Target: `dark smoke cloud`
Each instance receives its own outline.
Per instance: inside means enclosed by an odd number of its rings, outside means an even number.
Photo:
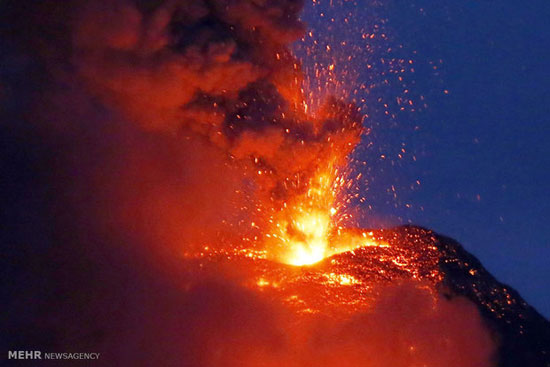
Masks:
[[[304,28],[297,19],[302,2],[288,0],[120,1],[4,1],[0,6],[0,39],[3,51],[0,68],[2,228],[2,299],[8,300],[1,318],[4,349],[38,349],[56,351],[98,351],[104,353],[98,365],[274,366],[347,365],[405,366],[409,361],[451,366],[487,366],[491,345],[473,307],[462,300],[442,300],[429,312],[432,298],[411,286],[386,292],[391,302],[381,299],[372,312],[342,325],[318,320],[297,333],[293,316],[254,293],[216,276],[209,283],[182,273],[181,253],[192,246],[235,241],[243,235],[239,222],[256,217],[255,200],[273,206],[304,189],[303,184],[325,162],[341,164],[358,141],[362,122],[353,106],[331,98],[314,119],[303,112],[300,67],[286,47],[300,36]],[[410,343],[419,346],[418,358],[406,354]]]
[[[102,200],[117,203],[103,210],[115,211],[126,207],[126,212],[112,218],[129,222],[152,221],[145,228],[179,237],[177,244],[195,242],[201,236],[189,236],[199,226],[210,226],[222,217],[233,226],[243,217],[252,218],[259,215],[252,207],[261,206],[264,213],[281,206],[285,199],[305,190],[308,180],[320,169],[343,164],[346,157],[359,141],[361,118],[354,107],[334,99],[328,100],[315,119],[304,114],[300,65],[286,47],[303,33],[303,26],[297,19],[302,1],[175,1],[153,2],[111,1],[84,1],[24,3],[6,2],[6,39],[13,42],[21,53],[32,60],[36,78],[28,78],[32,95],[24,95],[37,103],[30,104],[31,122],[59,137],[71,148],[87,156],[96,154],[96,160],[86,157],[86,162],[73,161],[84,180],[104,180],[91,188],[110,192],[92,193]],[[180,213],[193,213],[189,219]],[[165,182],[160,187],[151,181]],[[176,229],[170,222],[180,224]]]
[[[128,2],[93,3],[83,8],[78,18],[73,39],[74,59],[78,75],[89,90],[109,107],[148,130],[191,134],[206,140],[242,165],[253,164],[250,171],[265,170],[267,179],[258,186],[270,189],[281,188],[284,181],[299,178],[306,182],[317,162],[323,162],[336,151],[341,162],[356,144],[361,131],[360,118],[352,107],[336,101],[330,101],[321,121],[310,121],[303,112],[299,66],[285,45],[301,36],[302,26],[296,19],[302,2],[288,1],[255,1],[166,2],[145,13]]]

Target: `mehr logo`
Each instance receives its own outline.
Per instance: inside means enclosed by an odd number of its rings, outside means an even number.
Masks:
[[[38,359],[55,360],[96,360],[100,358],[100,353],[78,353],[60,352],[44,353],[40,351],[8,351],[8,359],[14,359],[21,360],[30,359],[34,360]]]
[[[8,351],[8,359],[42,359],[42,352],[40,351]]]

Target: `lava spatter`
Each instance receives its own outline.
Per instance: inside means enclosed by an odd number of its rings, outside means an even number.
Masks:
[[[434,289],[443,279],[439,269],[441,254],[438,249],[436,239],[430,231],[420,230],[410,230],[398,231],[386,230],[366,231],[349,229],[341,231],[341,235],[332,237],[331,242],[338,242],[337,248],[343,249],[347,245],[348,250],[324,258],[314,264],[302,266],[286,264],[267,259],[265,253],[243,250],[230,253],[205,250],[200,254],[187,254],[186,258],[204,269],[214,270],[218,267],[234,267],[242,272],[247,269],[243,281],[246,286],[262,292],[299,313],[319,313],[342,317],[367,309],[385,285],[401,281],[414,281]]]

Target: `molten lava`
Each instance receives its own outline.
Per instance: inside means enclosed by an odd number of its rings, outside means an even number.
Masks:
[[[309,182],[305,194],[299,195],[284,203],[283,209],[278,212],[271,220],[273,224],[271,233],[267,235],[269,242],[268,249],[276,253],[275,260],[286,264],[298,266],[314,264],[330,256],[365,246],[387,246],[387,244],[378,242],[364,232],[360,235],[351,236],[348,232],[343,236],[344,229],[341,222],[350,217],[338,213],[345,206],[337,200],[344,197],[343,192],[346,185],[345,172],[335,167],[332,161],[328,169],[314,176]]]
[[[435,287],[441,280],[438,266],[440,255],[431,232],[417,229],[399,231],[383,230],[365,232],[357,229],[340,230],[340,235],[336,234],[326,240],[328,245],[319,249],[321,259],[307,266],[296,266],[301,261],[318,260],[307,253],[304,256],[301,248],[288,250],[288,258],[282,258],[281,262],[270,260],[267,252],[250,250],[245,248],[234,248],[230,250],[218,250],[214,248],[204,248],[200,254],[188,254],[187,258],[193,265],[188,269],[198,269],[202,272],[211,273],[222,272],[225,279],[233,279],[247,287],[258,291],[275,303],[280,303],[297,314],[321,314],[338,318],[346,318],[359,311],[369,309],[384,287],[396,282],[412,280],[435,292]]]
[[[336,226],[332,219],[335,213],[334,202],[337,194],[336,179],[330,174],[335,171],[329,171],[328,173],[320,174],[312,179],[306,193],[291,200],[289,204],[285,202],[284,207],[273,220],[274,230],[270,236],[274,239],[272,246],[278,247],[280,252],[276,260],[293,265],[308,265],[318,262],[330,254],[329,237]]]
[[[348,244],[343,246],[333,240],[334,235],[342,230],[341,222],[347,217],[339,214],[339,210],[344,206],[339,200],[343,197],[343,189],[346,182],[346,174],[338,164],[347,163],[344,156],[343,162],[340,152],[317,162],[320,167],[316,172],[306,183],[302,184],[303,192],[288,197],[281,207],[269,220],[271,225],[266,236],[267,248],[272,254],[271,258],[283,263],[298,266],[314,264],[329,256],[352,249]]]
[[[328,236],[330,225],[330,220],[325,213],[319,212],[302,213],[288,225],[290,229],[286,232],[295,233],[288,241],[289,247],[287,256],[282,260],[287,263],[294,265],[307,265],[315,263],[325,258],[328,250]]]

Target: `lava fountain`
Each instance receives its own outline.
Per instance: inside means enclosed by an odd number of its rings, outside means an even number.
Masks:
[[[277,260],[284,263],[299,266],[313,264],[333,255],[351,250],[358,247],[384,245],[378,244],[364,232],[359,236],[354,237],[348,236],[344,242],[340,238],[344,229],[336,219],[338,212],[337,208],[341,208],[342,204],[337,202],[339,191],[346,183],[344,176],[337,177],[338,169],[333,169],[315,176],[310,180],[306,193],[284,203],[284,209],[279,212],[276,217],[271,220],[274,230],[265,237],[272,239],[268,244],[268,248],[278,251]]]

